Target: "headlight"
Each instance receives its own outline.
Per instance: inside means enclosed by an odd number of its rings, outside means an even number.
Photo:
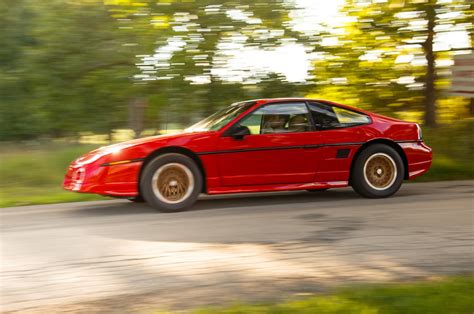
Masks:
[[[120,144],[116,144],[102,147],[88,153],[81,157],[74,161],[78,166],[82,166],[88,164],[90,164],[105,156],[110,154],[114,154],[119,152],[123,149],[133,146],[133,144],[128,144],[118,143]]]
[[[73,180],[79,183],[82,183],[84,179],[85,175],[85,169],[82,167],[78,169],[73,173],[72,180]]]
[[[85,175],[85,169],[82,167],[78,169],[72,174],[72,183],[74,184],[72,188],[73,191],[80,191],[82,185],[84,181]]]

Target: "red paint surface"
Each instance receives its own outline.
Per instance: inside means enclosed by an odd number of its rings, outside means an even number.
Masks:
[[[237,120],[258,107],[271,102],[281,102],[285,99],[278,100],[258,100],[255,105],[218,131],[199,132],[149,137],[110,146],[93,151],[79,158],[69,166],[63,185],[66,190],[87,193],[94,193],[119,197],[136,196],[138,192],[139,178],[143,165],[152,155],[169,150],[184,149],[200,161],[205,175],[207,193],[212,194],[325,188],[347,186],[354,157],[363,146],[379,140],[390,141],[402,149],[407,160],[409,180],[426,172],[431,165],[432,155],[431,149],[419,140],[416,123],[405,122],[337,104],[333,105],[365,113],[372,118],[372,124],[339,129],[293,133],[250,135],[238,140],[223,135]],[[107,166],[103,165],[110,162],[136,159],[145,159],[125,164]],[[336,158],[338,149],[349,149],[348,158]],[[230,150],[245,150],[240,152],[227,152]],[[79,170],[85,173],[80,176],[76,175]],[[297,146],[296,148],[284,149],[290,146]],[[309,145],[317,147],[304,147]]]

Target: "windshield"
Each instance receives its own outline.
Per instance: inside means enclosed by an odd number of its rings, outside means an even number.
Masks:
[[[253,105],[256,102],[244,102],[240,103],[234,104],[219,111],[189,127],[185,131],[193,132],[196,131],[207,131],[218,130],[224,126]]]

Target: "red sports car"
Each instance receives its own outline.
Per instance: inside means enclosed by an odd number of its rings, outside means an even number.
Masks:
[[[429,169],[432,159],[432,150],[423,143],[422,132],[418,124],[406,122],[323,100],[293,98],[289,99],[263,99],[236,103],[204,119],[179,134],[148,137],[100,148],[80,157],[69,166],[63,185],[66,190],[128,198],[135,201],[144,200],[157,209],[168,212],[178,211],[189,207],[197,200],[199,193],[216,194],[292,190],[318,191],[351,185],[356,192],[365,197],[378,198],[391,196],[399,189],[404,179],[411,179],[424,173]]]

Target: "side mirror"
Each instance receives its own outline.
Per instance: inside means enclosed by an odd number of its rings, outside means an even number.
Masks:
[[[250,135],[251,133],[248,127],[246,126],[236,125],[233,129],[230,134],[235,140],[242,140],[246,135]]]

